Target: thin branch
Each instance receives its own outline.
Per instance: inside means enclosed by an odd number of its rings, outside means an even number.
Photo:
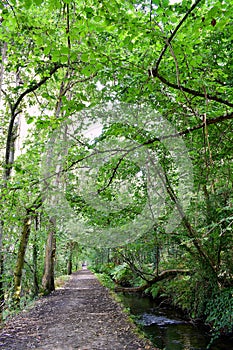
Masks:
[[[160,137],[160,139],[164,139],[172,137],[176,137],[185,135],[197,130],[203,128],[204,125],[207,125],[216,124],[223,121],[233,119],[233,111],[232,113],[221,116],[214,118],[206,119],[205,122],[203,122],[200,124],[191,128],[187,128],[186,130],[179,132],[175,134],[168,135]],[[157,139],[154,140],[157,141]]]
[[[71,46],[70,31],[70,18],[69,5],[68,2],[66,7],[67,11],[67,19],[66,17],[67,22],[67,26],[66,30],[67,38],[68,53],[68,66],[70,66],[70,58]]]
[[[203,123],[202,123],[198,125],[180,132],[174,133],[176,134],[165,135],[158,138],[158,137],[153,138],[127,149],[119,160],[117,164],[113,170],[113,172],[107,185],[103,188],[99,190],[98,189],[98,193],[102,192],[104,190],[108,187],[109,187],[113,180],[118,168],[119,168],[121,162],[126,155],[131,152],[137,149],[147,145],[150,145],[156,142],[160,142],[160,141],[165,139],[179,137],[190,133],[196,130],[203,128]],[[94,156],[94,155],[102,153],[103,154],[107,152],[118,152],[121,150],[119,149],[114,149],[101,151],[97,149],[92,153],[87,155],[73,162],[68,166],[62,170],[62,173],[65,173],[71,169],[76,165],[84,160],[85,160]],[[226,120],[233,119],[233,112],[230,114],[228,114],[214,118],[206,120],[206,125],[209,125],[218,123]],[[51,175],[47,177],[50,178],[54,176],[56,176],[56,172],[55,172]]]
[[[189,15],[197,6],[201,1],[202,0],[196,0],[195,2],[187,12],[185,15],[176,27],[169,38],[168,38],[166,43],[162,50],[154,68],[153,69],[157,74],[159,66],[159,65],[167,49],[168,45],[169,45],[179,29],[183,24]]]
[[[6,97],[5,98],[9,105],[11,111],[12,107],[12,103],[11,99],[4,89],[1,88],[1,93],[4,93],[2,94]]]
[[[193,109],[191,104],[187,96],[186,95],[185,91],[181,88],[180,77],[179,67],[177,58],[173,49],[171,42],[167,41],[169,40],[165,38],[165,43],[166,41],[168,48],[169,46],[170,51],[175,63],[176,73],[177,86],[179,87],[181,91],[184,96],[185,99],[190,106],[192,110],[192,111],[196,116],[195,110]],[[159,28],[162,33],[164,34],[164,32],[160,24],[156,23],[156,24]]]
[[[8,0],[5,0],[8,6],[9,6],[13,13],[16,20],[16,21],[18,28],[20,28],[17,16],[16,15],[14,8],[10,3]]]
[[[161,140],[169,138],[173,138],[183,136],[188,134],[199,129],[202,129],[204,124],[202,123],[190,128],[188,128],[182,131],[173,134],[161,136],[160,138],[157,137],[146,141],[131,148],[127,149],[127,152],[125,152],[124,156],[129,153],[141,147],[152,144],[156,142],[160,142]],[[90,154],[88,154],[77,160],[73,162],[68,166],[62,170],[62,173],[65,173],[72,169],[73,167],[79,163],[92,157],[97,154],[115,151],[116,152],[120,151],[120,149],[114,149],[102,151],[96,149],[96,151]],[[227,120],[233,119],[233,111],[232,113],[206,120],[206,125],[216,124],[224,121]],[[57,172],[55,172],[45,177],[41,180],[37,180],[32,183],[31,186],[34,186],[39,184],[45,180],[47,180],[52,177],[57,176]],[[19,190],[23,188],[24,187],[18,186],[8,190]],[[116,174],[117,169],[116,167],[115,172]],[[98,191],[102,191],[104,189],[102,189]],[[118,168],[119,166],[121,164],[118,164]],[[111,183],[110,181],[109,186]]]
[[[6,57],[7,49],[7,43],[5,42],[4,41],[3,46],[1,50],[1,53],[2,59],[0,71],[0,102],[1,100],[1,94],[3,81],[4,71],[4,65]]]
[[[5,173],[5,177],[6,181],[9,176],[10,172],[9,164],[10,154],[10,147],[12,135],[12,131],[14,126],[15,119],[18,113],[17,109],[20,104],[25,96],[32,92],[36,91],[39,87],[46,83],[56,71],[60,68],[61,68],[61,65],[59,65],[55,64],[53,68],[50,71],[48,75],[43,78],[38,82],[34,84],[33,84],[22,93],[21,94],[13,105],[10,102],[11,115],[11,119],[8,128],[7,138],[5,156],[5,164],[6,168]]]
[[[205,96],[205,93],[194,90],[181,85],[179,86],[176,84],[169,81],[156,72],[153,68],[149,73],[152,77],[156,77],[163,83],[168,86],[177,90],[183,91],[188,93],[192,95],[197,97],[208,98],[208,100],[214,101],[228,106],[231,107],[233,107],[233,103],[223,99],[222,98],[215,95],[211,95],[207,93]]]
[[[227,221],[230,218],[226,217],[228,218],[224,218],[222,219],[218,222],[214,224],[212,228],[208,231],[206,232],[205,236],[208,237],[209,237],[210,233],[212,233],[212,231],[214,231],[217,227],[221,227],[221,224]],[[220,235],[221,236],[223,236],[226,232],[233,224],[233,220],[225,227],[227,228],[223,229]]]
[[[150,24],[152,21],[152,16],[153,4],[153,0],[150,0]]]
[[[48,80],[49,80],[52,75],[60,68],[63,66],[56,64],[55,64],[53,68],[52,68],[48,74],[48,75],[43,78],[37,83],[34,84],[30,87],[25,90],[18,98],[16,102],[13,106],[11,112],[13,116],[15,112],[21,102],[26,95],[36,90],[41,86]]]
[[[169,47],[171,54],[173,57],[175,63],[176,71],[177,84],[180,88],[180,80],[179,75],[180,77],[179,71],[178,62],[173,49],[171,44],[167,38],[164,38],[164,39],[166,43],[167,47]],[[159,23],[156,23],[156,24],[164,36],[164,31]]]
[[[182,131],[178,132],[174,134],[166,135],[158,137],[153,138],[146,141],[139,145],[142,146],[149,145],[154,143],[165,139],[178,137],[186,135],[194,131],[201,129],[206,125],[217,124],[215,123],[224,122],[222,121],[233,119],[233,111],[232,113],[221,116],[214,118],[210,119],[206,119],[206,121],[198,125],[191,128],[188,128]]]
[[[98,73],[94,73],[92,74],[88,77],[83,78],[78,80],[76,80],[72,82],[67,83],[67,87],[65,88],[64,89],[64,93],[65,95],[67,91],[70,91],[68,90],[77,84],[86,82],[90,80],[96,76],[97,76]]]
[[[124,253],[118,252],[121,256],[124,262],[128,264],[131,269],[136,275],[140,277],[149,284],[150,280],[144,276],[144,272],[138,268],[135,264],[133,260],[134,260],[133,258],[131,259],[129,258],[131,257],[123,254]],[[149,275],[152,277],[154,277],[154,275],[152,274]]]
[[[121,163],[124,159],[125,155],[129,152],[126,152],[118,161],[116,165],[113,170],[112,174],[107,184],[103,187],[97,191],[98,194],[102,192],[110,186],[114,179],[118,169]]]

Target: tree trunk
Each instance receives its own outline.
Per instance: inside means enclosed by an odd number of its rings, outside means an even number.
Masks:
[[[19,246],[16,264],[14,272],[14,301],[16,306],[19,306],[20,302],[21,287],[22,273],[23,268],[24,264],[24,260],[27,246],[30,233],[31,225],[31,211],[27,211],[26,215],[24,220],[22,233]]]
[[[0,324],[2,321],[2,314],[5,300],[4,296],[3,273],[4,275],[4,258],[3,251],[2,236],[3,226],[3,222],[0,221]]]
[[[64,130],[60,129],[57,134],[55,132],[50,140],[50,147],[48,150],[46,160],[46,167],[47,173],[44,174],[45,178],[45,182],[50,178],[51,174],[55,174],[51,183],[52,187],[56,189],[60,186],[61,182],[61,178],[62,160],[67,150],[64,146],[59,151],[56,148],[57,144],[65,144],[66,135],[67,131],[67,125]],[[55,290],[54,277],[54,263],[56,251],[56,221],[57,221],[55,216],[50,216],[49,220],[50,224],[46,248],[45,261],[44,274],[42,280],[42,288],[44,294],[48,294]],[[60,90],[55,110],[55,115],[57,119],[62,115],[62,98],[69,90],[69,76],[70,72],[68,68],[63,80],[61,83]],[[50,204],[54,207],[59,206],[57,196],[52,194],[50,200]],[[70,99],[71,95],[67,98]]]
[[[10,113],[10,117],[7,134],[5,149],[5,155],[3,165],[3,187],[7,187],[7,184],[10,178],[11,172],[13,166],[14,160],[15,145],[15,141],[17,137],[18,129],[18,125],[16,121],[17,116],[21,113],[20,105],[26,96],[32,92],[37,90],[41,86],[45,84],[60,67],[61,66],[55,64],[50,71],[48,75],[44,77],[38,82],[29,84],[29,87],[25,90],[17,97],[15,102],[12,104],[12,96],[5,99],[9,106]],[[0,227],[0,289],[0,320],[2,317],[2,310],[4,303],[4,291],[2,279],[4,267],[3,242],[3,234],[4,222],[5,221],[1,220]],[[7,58],[7,43],[4,43],[2,47],[2,57],[0,71],[0,99],[1,101],[2,85],[4,78],[4,62]],[[16,266],[15,271],[15,281],[18,286],[19,297],[20,295],[20,288],[22,272],[18,271]],[[18,79],[16,76],[16,84],[18,84]],[[18,256],[21,261],[22,257]],[[3,202],[5,200],[2,198]],[[25,226],[25,220],[24,223]]]
[[[54,277],[54,265],[56,249],[56,220],[53,216],[50,219],[50,224],[47,242],[46,247],[44,274],[42,280],[42,288],[43,292],[45,295],[50,293],[55,290]]]
[[[33,279],[34,291],[34,295],[37,296],[39,292],[39,288],[38,277],[37,272],[38,274],[37,264],[38,254],[38,250],[37,233],[39,224],[38,215],[35,218],[35,232],[33,244]]]
[[[72,252],[69,256],[67,266],[67,274],[70,275],[72,274]]]
[[[73,250],[73,246],[74,246],[73,242],[70,242],[68,246],[69,252],[68,251],[69,256],[68,254],[67,270],[67,274],[70,275],[72,274],[72,267],[73,263],[72,265]]]

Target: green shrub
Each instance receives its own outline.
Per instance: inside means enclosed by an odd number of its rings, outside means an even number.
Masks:
[[[112,270],[111,275],[114,281],[117,281],[115,282],[124,286],[128,286],[133,285],[133,280],[134,282],[135,277],[133,273],[126,263],[124,263],[122,264],[117,266]]]
[[[115,285],[115,284],[109,275],[105,273],[97,273],[95,274],[98,279],[101,283],[101,284],[110,289],[114,289]]]
[[[105,273],[109,275],[110,275],[112,270],[114,266],[114,264],[112,263],[108,263],[106,264],[96,264],[88,267],[91,269],[91,270],[97,273]]]
[[[224,289],[217,292],[213,293],[211,297],[207,303],[205,312],[206,316],[206,322],[211,326],[213,334],[214,339],[218,337],[223,334],[227,334],[233,332],[233,291],[232,287],[227,289]]]
[[[153,284],[152,286],[146,289],[145,293],[147,293],[151,294],[154,299],[157,297],[160,291],[160,285],[158,284]]]

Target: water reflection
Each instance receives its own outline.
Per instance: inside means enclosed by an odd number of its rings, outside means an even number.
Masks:
[[[158,348],[168,350],[206,350],[210,341],[210,337],[205,326],[201,324],[193,324],[184,319],[176,310],[158,306],[154,301],[147,297],[143,298],[132,294],[122,295],[122,300],[125,306],[130,309],[130,312],[137,317],[137,322],[142,326],[144,331],[147,335]],[[229,339],[220,340],[210,347],[210,350],[233,350],[233,339]]]

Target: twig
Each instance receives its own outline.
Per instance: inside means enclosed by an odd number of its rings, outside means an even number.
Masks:
[[[168,45],[169,45],[179,29],[185,21],[189,15],[197,6],[201,1],[202,0],[196,0],[195,2],[187,12],[185,15],[176,27],[169,38],[168,38],[167,42],[163,48],[158,59],[154,68],[153,69],[157,74],[159,66],[159,65],[167,49]]]

